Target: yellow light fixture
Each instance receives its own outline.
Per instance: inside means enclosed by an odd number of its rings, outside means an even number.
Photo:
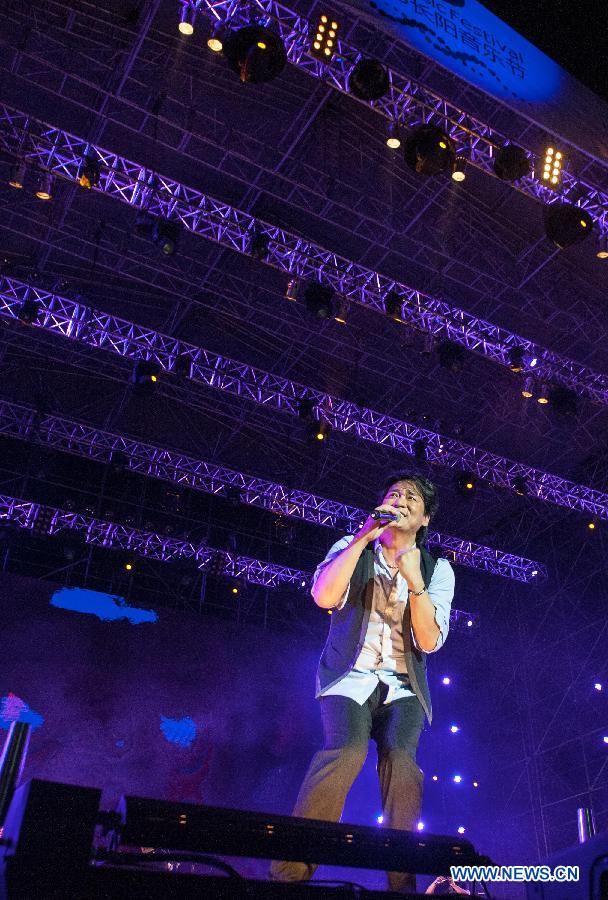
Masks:
[[[560,151],[556,151],[553,146],[548,146],[545,152],[542,178],[545,183],[555,186],[559,184],[561,179],[562,162],[563,156]]]
[[[327,14],[322,14],[319,18],[314,32],[314,36],[310,50],[311,55],[326,62],[330,59],[334,52],[336,44],[336,39],[339,26],[337,22],[332,20],[330,24]]]

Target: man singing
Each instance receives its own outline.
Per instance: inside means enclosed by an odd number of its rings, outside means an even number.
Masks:
[[[292,815],[339,822],[347,795],[366,758],[370,736],[376,741],[384,826],[415,831],[421,808],[423,774],[416,763],[416,749],[426,716],[431,723],[432,709],[426,674],[426,654],[439,650],[447,637],[454,586],[453,570],[446,559],[435,559],[423,546],[429,523],[437,511],[436,487],[419,474],[398,473],[386,480],[374,518],[369,516],[357,534],[345,536],[334,544],[314,574],[312,594],[318,606],[332,611],[330,630],[318,667],[317,682],[325,740],[323,749],[315,754],[305,776]],[[295,881],[311,879],[316,865],[284,861],[271,864],[270,875],[274,880]],[[388,872],[389,889],[399,892],[415,891],[415,875]]]

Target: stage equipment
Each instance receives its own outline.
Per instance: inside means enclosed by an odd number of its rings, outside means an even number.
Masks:
[[[223,46],[230,33],[230,29],[226,24],[219,21],[215,25],[207,43],[208,48],[214,52],[218,53],[223,50]]]
[[[546,405],[550,403],[549,388],[545,383],[541,383],[538,393],[537,398],[537,402],[542,405]]]
[[[160,847],[177,850],[308,862],[373,869],[415,872],[421,874],[449,874],[450,866],[480,864],[481,857],[469,841],[458,837],[414,833],[367,826],[353,825],[216,807],[124,796],[119,802],[117,809],[122,821],[122,827],[115,836],[123,847]]]
[[[260,231],[254,227],[249,233],[248,248],[250,255],[254,258],[261,260],[265,259],[268,253],[270,239],[268,235]]]
[[[304,302],[308,310],[318,318],[323,319],[331,317],[333,313],[333,301],[334,291],[333,289],[318,282],[308,282],[304,288],[303,293]]]
[[[281,73],[287,61],[287,55],[282,41],[278,35],[265,26],[249,25],[230,33],[223,42],[223,53],[232,69],[239,75],[241,82],[255,84],[269,82]]]
[[[543,182],[554,189],[560,184],[563,161],[563,156],[561,152],[551,145],[546,148],[543,169]]]
[[[158,382],[160,368],[157,363],[147,360],[139,360],[135,365],[132,374],[132,383],[137,387],[141,389],[150,391]]]
[[[313,422],[308,426],[307,433],[308,437],[315,442],[319,443],[328,441],[332,429],[330,424],[326,419],[321,419],[318,421]]]
[[[547,236],[558,248],[563,249],[585,240],[592,232],[593,220],[587,211],[573,205],[564,203],[555,203],[545,207],[544,215],[546,232]]]
[[[511,182],[519,179],[529,174],[530,170],[530,163],[526,152],[521,148],[513,144],[508,144],[499,149],[496,154],[493,167],[495,173],[500,179]]]
[[[293,278],[288,281],[285,292],[284,297],[288,300],[292,302],[297,302],[298,296],[298,279]]]
[[[518,475],[513,478],[513,488],[516,494],[520,496],[524,496],[528,494],[528,485],[526,480],[524,476]]]
[[[9,178],[8,185],[16,189],[23,189],[27,170],[26,164],[22,159],[13,164]]]
[[[475,493],[477,485],[475,478],[470,473],[462,472],[457,475],[456,480],[458,491],[462,496],[469,496]]]
[[[20,781],[27,755],[31,730],[31,726],[26,722],[13,721],[10,725],[0,760],[0,836],[2,832],[2,827],[11,801]]]
[[[53,195],[54,180],[52,174],[46,171],[38,173],[38,186],[36,192],[36,197],[42,200],[47,201],[51,200]]]
[[[386,128],[386,144],[391,149],[397,149],[401,146],[401,142],[398,124],[392,120],[388,120]]]
[[[178,29],[180,33],[186,36],[189,36],[193,34],[196,20],[197,11],[196,6],[187,2],[182,2],[182,6],[180,14],[180,20],[178,25]]]
[[[81,186],[90,189],[99,183],[100,175],[100,168],[98,159],[94,155],[89,153],[84,156],[79,172],[78,180]]]
[[[329,18],[326,14],[321,14],[317,23],[314,33],[314,37],[309,51],[311,55],[327,63],[331,60],[336,48],[337,36],[340,27],[337,21]]]
[[[406,163],[417,173],[427,176],[436,175],[453,167],[455,160],[455,152],[452,140],[442,129],[434,125],[426,124],[417,127],[411,131],[404,144],[403,150]]]
[[[524,349],[521,347],[514,347],[509,350],[508,356],[509,358],[509,367],[513,373],[519,373],[523,371],[524,367]]]
[[[432,295],[426,294],[326,249],[309,240],[282,229],[275,231],[266,263],[290,277],[296,265],[318,279],[327,278],[339,293],[370,310],[384,314],[381,297],[397,287],[407,300],[407,323],[423,332],[431,328],[438,333],[449,331],[454,341],[500,365],[507,365],[506,353],[512,344],[521,342],[521,337]],[[97,190],[122,203],[149,210],[155,215],[166,215],[168,209],[185,230],[237,252],[245,253],[244,237],[252,222],[249,214],[165,176],[162,180],[162,191],[155,190],[148,168],[100,147],[89,145],[113,176],[101,180]],[[65,180],[75,182],[81,159],[82,138],[53,127],[53,144],[48,141],[48,125],[4,105],[0,109],[1,130],[6,150],[17,157],[27,127],[27,140],[43,166],[55,166]],[[605,375],[529,342],[531,350],[542,356],[546,377],[567,384],[578,393],[608,405],[608,392]],[[47,292],[44,306],[58,306],[61,310],[59,322],[50,312],[42,324],[57,336],[62,335],[62,328],[69,328],[69,339],[84,343],[90,342],[99,350],[98,340],[80,326],[85,311],[82,302],[74,304],[54,294],[52,301]],[[596,191],[592,198],[584,192],[584,185],[572,182],[582,194],[579,202],[600,213],[598,205],[604,196]],[[108,352],[128,354],[123,341],[105,341],[102,348]],[[158,346],[159,336],[146,328],[147,340]],[[78,319],[76,325],[67,324],[68,316],[76,306]],[[7,284],[4,280],[0,284],[0,315],[4,314],[2,296]],[[543,185],[530,179],[524,185],[536,184],[546,194]],[[479,161],[480,144],[476,144],[476,166]],[[453,329],[454,320],[459,322],[458,329]],[[598,228],[606,229],[598,219]]]
[[[385,311],[387,315],[397,322],[402,323],[402,310],[404,298],[395,292],[391,292],[385,296],[384,303]]]
[[[160,218],[157,218],[154,222],[152,233],[153,242],[159,247],[163,255],[170,256],[174,254],[176,249],[179,233],[179,225],[175,222]]]
[[[184,378],[188,378],[191,376],[192,364],[192,357],[188,354],[182,354],[177,356],[174,362],[173,371],[175,375]]]
[[[339,323],[345,325],[347,324],[347,317],[349,309],[349,301],[345,298],[341,298],[340,301],[338,310],[335,315],[334,320]]]
[[[585,841],[551,856],[543,864],[553,868],[557,866],[577,866],[579,870],[579,880],[564,882],[557,881],[528,883],[526,887],[526,900],[608,900],[608,832],[605,831],[597,835],[588,837]]]
[[[452,179],[457,182],[463,182],[466,177],[465,169],[466,165],[466,158],[462,155],[457,155],[453,164]]]
[[[367,102],[379,100],[389,91],[389,80],[385,67],[376,59],[360,59],[353,68],[350,74],[348,83],[349,91],[356,97]]]
[[[525,381],[521,393],[522,397],[528,399],[534,397],[534,380],[530,375]]]
[[[26,299],[21,305],[18,311],[18,316],[19,320],[26,324],[32,324],[37,321],[41,307],[41,303],[33,299]]]
[[[608,258],[608,235],[604,234],[600,234],[598,241],[598,247],[596,252],[596,256],[600,259],[604,259]]]

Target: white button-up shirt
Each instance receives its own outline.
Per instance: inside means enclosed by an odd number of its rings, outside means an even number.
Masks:
[[[405,605],[409,600],[407,583],[398,571],[395,575],[389,568],[384,557],[381,542],[377,538],[374,544],[374,584],[371,610],[362,648],[353,668],[336,683],[322,692],[322,696],[336,695],[349,697],[361,705],[365,703],[380,681],[388,685],[388,692],[384,703],[415,694],[410,686],[404,654],[402,622]],[[444,643],[449,630],[449,619],[454,590],[454,572],[446,559],[438,559],[427,591],[435,608],[435,620],[440,630],[437,642],[432,652],[437,651]],[[313,588],[322,569],[336,557],[354,538],[349,534],[334,544],[321,564],[317,567],[313,579]],[[341,609],[348,600],[350,585],[336,608]],[[414,633],[412,628],[412,641],[419,650]]]

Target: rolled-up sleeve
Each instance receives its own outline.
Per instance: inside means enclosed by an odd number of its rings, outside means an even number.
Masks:
[[[325,558],[317,567],[314,573],[312,581],[311,592],[314,598],[314,591],[317,580],[323,569],[341,552],[352,542],[354,535],[347,535],[342,538],[332,545]],[[345,592],[334,609],[342,609],[347,601],[350,587],[350,583]]]
[[[440,631],[435,647],[425,653],[432,653],[438,651],[444,644],[449,631],[449,624],[452,601],[454,596],[455,578],[453,570],[448,560],[441,558],[437,561],[428,589],[429,596],[435,608],[435,621]],[[417,649],[421,649],[418,645],[412,628],[412,639]]]

